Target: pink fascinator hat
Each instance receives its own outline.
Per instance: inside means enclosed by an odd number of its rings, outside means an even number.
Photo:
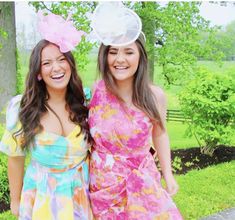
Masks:
[[[53,14],[49,14],[44,16],[42,11],[39,11],[38,14],[39,21],[38,24],[38,29],[41,34],[43,38],[59,46],[61,53],[65,53],[72,50],[78,45],[81,40],[81,37],[86,34],[85,32],[81,31],[79,31],[74,27],[72,22],[68,20],[64,20],[61,16]]]

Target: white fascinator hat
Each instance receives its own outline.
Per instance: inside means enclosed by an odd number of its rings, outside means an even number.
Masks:
[[[98,39],[100,41],[105,45],[120,46],[124,46],[134,42],[139,36],[141,32],[142,28],[142,24],[140,19],[138,15],[133,11],[127,8],[120,2],[100,2],[96,8],[92,16],[91,26],[95,35]]]

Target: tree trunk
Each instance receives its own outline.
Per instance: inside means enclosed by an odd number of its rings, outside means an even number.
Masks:
[[[2,28],[7,34],[8,35],[6,39],[0,36],[0,44],[2,47],[0,50],[0,105],[0,112],[2,112],[7,102],[10,98],[16,94],[16,39],[15,16],[15,6],[14,2],[0,2],[0,28]],[[0,117],[0,120],[2,120],[2,117]]]
[[[149,75],[152,82],[154,81],[154,67],[155,57],[155,53],[153,49],[151,50],[149,50],[148,53],[149,63],[148,61],[149,69]],[[155,42],[156,41],[151,39],[150,42],[150,44],[154,46]]]

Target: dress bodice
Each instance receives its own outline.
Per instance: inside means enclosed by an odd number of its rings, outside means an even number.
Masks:
[[[96,86],[95,91],[89,106],[89,122],[91,134],[95,140],[95,144],[94,149],[100,152],[110,153],[114,155],[118,155],[130,157],[134,155],[132,153],[135,149],[135,155],[142,154],[146,154],[149,150],[151,139],[152,124],[150,120],[145,113],[137,109],[128,108],[123,104],[113,95],[106,89],[104,81],[99,81]]]

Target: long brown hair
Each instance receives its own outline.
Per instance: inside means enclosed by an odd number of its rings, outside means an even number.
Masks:
[[[15,137],[16,136],[23,133],[24,141],[21,147],[28,149],[30,143],[32,143],[35,136],[38,133],[42,130],[42,126],[40,123],[40,119],[43,114],[48,111],[47,108],[47,101],[49,96],[44,80],[38,80],[38,75],[41,71],[41,53],[43,49],[47,46],[52,43],[46,40],[40,40],[31,53],[29,65],[29,70],[28,74],[26,78],[26,88],[23,95],[20,105],[19,119],[22,126],[20,130],[15,133]],[[67,90],[65,98],[66,100],[66,106],[69,110],[69,116],[70,120],[76,124],[80,125],[82,133],[85,133],[85,137],[90,143],[91,137],[89,131],[89,127],[87,121],[88,113],[88,109],[85,104],[85,96],[83,90],[82,82],[79,76],[78,76],[76,67],[75,60],[71,52],[63,53],[63,54],[69,63],[71,70],[71,77],[67,86]]]
[[[144,46],[145,43],[142,33],[135,42],[138,48],[140,55],[138,67],[136,72],[134,75],[133,85],[133,90],[132,101],[135,106],[145,112],[150,118],[152,120],[159,123],[162,129],[164,129],[163,119],[162,119],[156,106],[157,100],[150,87],[150,84],[148,68],[148,58],[147,53]],[[115,80],[110,72],[107,59],[110,46],[106,46],[103,44],[100,45],[98,56],[98,62],[97,67],[99,72],[104,80],[106,86],[108,90],[112,93],[117,96],[120,101],[124,101],[118,96]]]

